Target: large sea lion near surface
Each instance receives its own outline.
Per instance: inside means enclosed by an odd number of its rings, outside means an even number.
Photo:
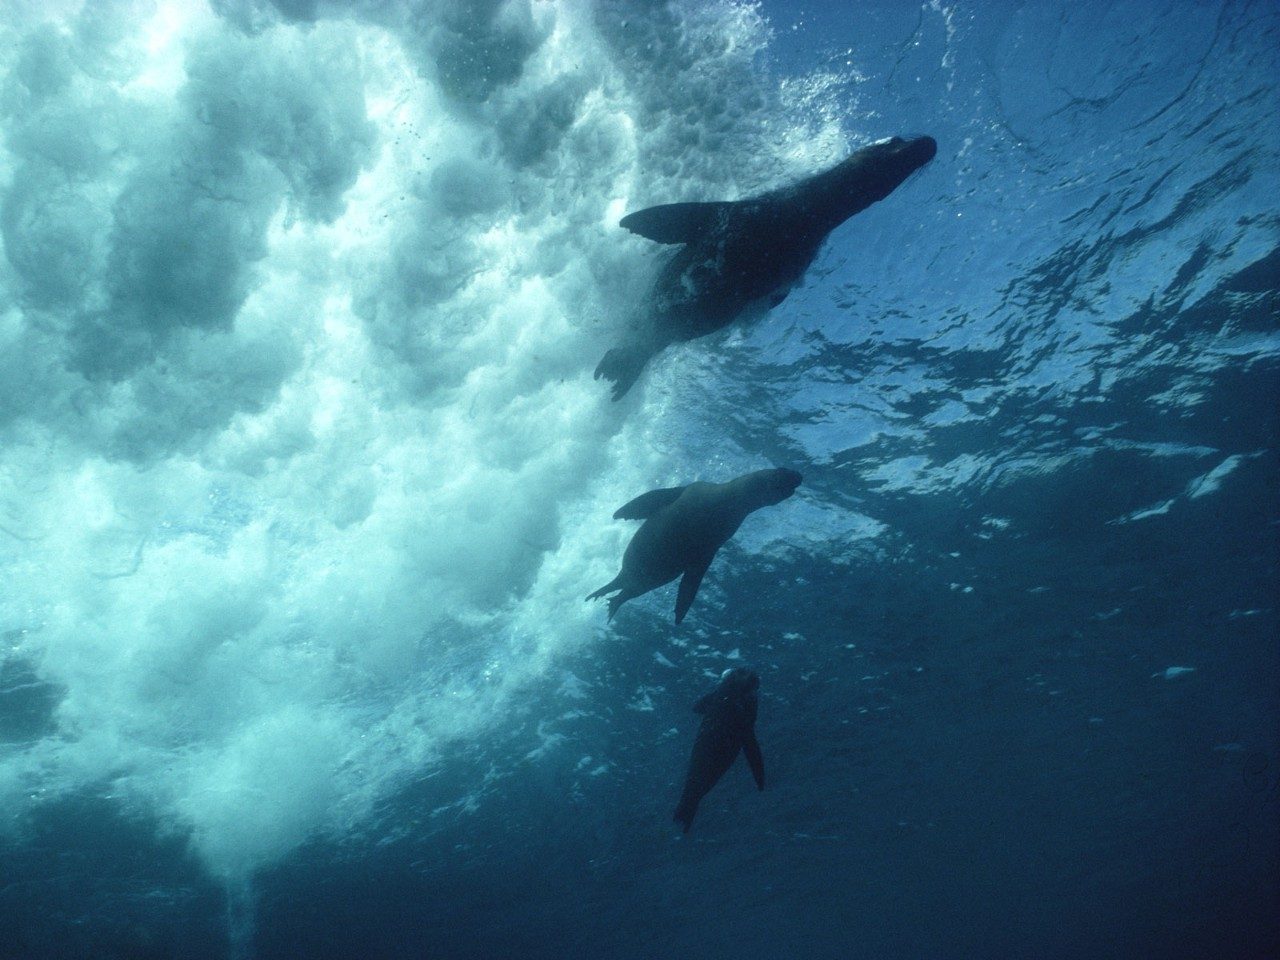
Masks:
[[[759,790],[764,790],[764,769],[762,753],[754,729],[757,717],[759,678],[755,672],[741,667],[724,671],[719,686],[696,702],[693,709],[703,716],[691,754],[682,794],[673,817],[688,832],[700,801],[732,765],[739,754],[744,753]]]
[[[729,540],[752,511],[781,502],[792,495],[803,477],[790,469],[769,469],[746,474],[725,483],[696,482],[683,487],[657,489],[644,494],[624,505],[613,515],[615,519],[641,519],[645,521],[626,548],[619,576],[587,597],[588,601],[618,591],[610,600],[608,617],[611,621],[621,604],[682,576],[675,611],[675,623],[682,621],[717,550]]]
[[[937,144],[930,136],[907,138],[892,137],[864,147],[834,167],[782,189],[739,201],[674,203],[652,207],[629,214],[620,221],[621,227],[662,244],[683,244],[656,279],[645,320],[616,347],[607,352],[595,370],[595,378],[612,380],[614,401],[624,396],[650,358],[672,343],[700,337],[720,329],[751,308],[761,313],[781,303],[805,272],[828,235],[843,222],[888,195],[936,154]]]

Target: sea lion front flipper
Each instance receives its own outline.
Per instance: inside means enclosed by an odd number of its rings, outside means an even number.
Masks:
[[[653,241],[666,244],[679,244],[692,242],[705,235],[727,221],[730,208],[735,205],[730,202],[687,202],[660,205],[648,208],[627,215],[618,223],[621,227]]]
[[[687,487],[682,486],[670,488],[660,488],[641,495],[619,508],[613,515],[614,519],[647,519],[658,511],[674,502]]]
[[[714,553],[704,559],[700,558],[693,561],[686,569],[680,581],[675,612],[675,623],[680,624],[695,598],[701,582],[709,566]]]
[[[762,791],[765,785],[764,770],[764,764],[761,749],[754,731],[750,729],[744,741],[743,750],[758,788]]]

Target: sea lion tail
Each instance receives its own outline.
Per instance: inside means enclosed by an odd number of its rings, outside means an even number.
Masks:
[[[616,401],[626,394],[637,379],[651,355],[646,349],[633,345],[611,348],[601,360],[594,372],[594,379],[604,378],[613,382],[612,400]]]

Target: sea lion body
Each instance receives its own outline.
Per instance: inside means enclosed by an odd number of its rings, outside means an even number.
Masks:
[[[752,472],[725,483],[694,482],[688,486],[651,491],[622,506],[614,515],[615,519],[645,519],[624,553],[621,571],[613,581],[588,596],[588,601],[617,591],[609,603],[609,620],[622,604],[682,576],[674,618],[679,623],[691,605],[703,576],[719,548],[728,541],[751,512],[790,497],[803,478],[796,471],[776,469]]]
[[[785,188],[741,201],[667,204],[638,211],[623,218],[620,226],[660,243],[683,245],[661,271],[654,285],[646,321],[601,360],[594,375],[614,381],[614,400],[625,394],[650,358],[671,343],[693,339],[717,331],[744,314],[762,313],[782,302],[803,276],[832,229],[886,196],[935,155],[937,144],[931,137],[892,138],[868,145],[834,167]]]
[[[764,769],[762,753],[754,730],[757,717],[759,678],[755,672],[740,667],[725,671],[716,689],[699,700],[693,708],[703,716],[691,753],[681,797],[673,817],[688,832],[700,802],[728,770],[741,752],[745,755],[759,790],[764,790]]]

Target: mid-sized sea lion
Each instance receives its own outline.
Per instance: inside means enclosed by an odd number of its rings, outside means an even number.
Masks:
[[[609,601],[608,620],[612,619],[622,604],[682,576],[675,609],[675,623],[680,623],[694,600],[702,579],[719,548],[732,537],[746,517],[759,508],[779,503],[792,495],[803,478],[798,472],[787,469],[769,469],[749,473],[725,483],[696,482],[682,487],[657,489],[644,494],[627,503],[612,515],[617,519],[641,519],[645,521],[626,548],[618,577],[586,598],[592,600],[617,591]]]
[[[693,709],[703,716],[692,750],[681,797],[672,820],[682,823],[684,832],[688,832],[700,802],[732,765],[740,752],[745,755],[759,790],[764,790],[764,767],[762,754],[754,729],[757,717],[759,678],[755,672],[744,668],[733,668],[723,672],[719,686],[696,702]]]
[[[656,206],[628,214],[619,226],[659,243],[684,245],[665,266],[655,282],[645,318],[618,346],[608,351],[595,369],[595,378],[613,381],[613,400],[618,400],[629,390],[650,358],[672,343],[694,339],[723,328],[742,314],[763,313],[781,303],[802,277],[830,233],[843,222],[887,196],[936,155],[937,143],[928,135],[907,139],[893,137],[865,146],[834,167],[784,188],[740,201],[674,203]]]

